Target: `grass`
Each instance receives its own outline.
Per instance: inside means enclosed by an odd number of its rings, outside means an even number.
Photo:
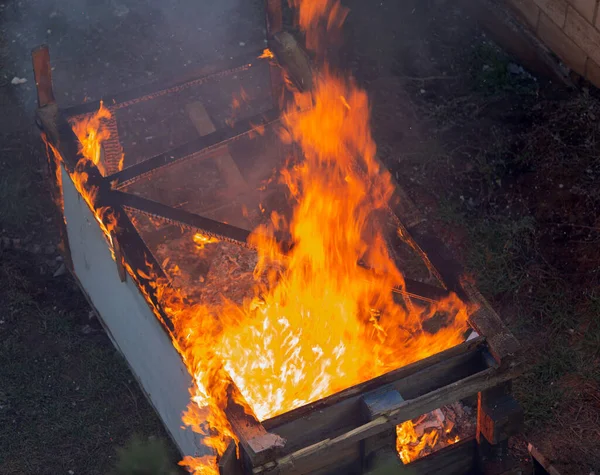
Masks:
[[[125,445],[135,432],[142,440],[167,438],[162,425],[138,387],[122,357],[117,353],[97,322],[88,320],[88,305],[70,277],[50,278],[39,276],[33,255],[5,251],[0,258],[0,286],[3,290],[0,330],[0,420],[0,474],[56,474],[73,472],[77,474],[106,474],[114,467],[117,448]],[[157,456],[167,454],[172,468],[179,457],[170,445],[168,451],[156,452]],[[157,472],[137,472],[130,473],[171,473],[167,471]],[[93,330],[83,332],[86,325]]]
[[[118,450],[118,455],[115,468],[111,475],[176,475],[177,471],[173,469],[173,465],[169,457],[168,449],[164,441],[153,438],[144,440],[135,435],[125,447]]]
[[[534,77],[529,74],[511,60],[513,59],[492,42],[483,41],[475,44],[472,49],[470,58],[471,66],[470,70],[472,83],[477,91],[490,95],[506,93],[511,94],[537,96],[540,87]]]
[[[437,200],[434,226],[455,245],[462,261],[482,292],[497,310],[524,347],[527,372],[513,384],[515,393],[524,408],[527,438],[548,450],[547,454],[568,474],[587,474],[600,468],[600,434],[596,429],[600,414],[600,289],[600,190],[597,185],[600,174],[600,129],[596,126],[600,112],[600,95],[585,91],[553,97],[554,90],[546,89],[525,72],[517,74],[513,60],[488,41],[473,46],[465,64],[471,87],[439,98],[425,109],[423,115],[435,118],[441,153],[429,156],[427,164],[413,163],[426,174],[420,180],[428,185],[427,196]]]

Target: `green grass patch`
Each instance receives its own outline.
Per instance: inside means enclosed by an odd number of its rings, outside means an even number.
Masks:
[[[115,467],[116,448],[125,446],[135,432],[144,440],[153,437],[166,440],[167,436],[157,416],[139,388],[121,355],[117,353],[97,321],[89,321],[89,307],[70,277],[52,278],[39,275],[34,256],[26,253],[4,252],[0,259],[0,382],[0,428],[0,471],[3,475],[40,474],[68,474],[70,469],[76,474],[105,475]],[[170,444],[167,451],[173,468],[180,457]],[[81,331],[87,324],[93,331]]]
[[[476,44],[473,48],[470,60],[472,82],[476,91],[489,95],[495,95],[503,93],[531,96],[538,96],[539,86],[536,80],[518,65],[511,61],[510,57],[493,43],[487,41]]]

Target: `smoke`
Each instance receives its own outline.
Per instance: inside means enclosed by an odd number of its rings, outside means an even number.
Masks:
[[[58,103],[63,107],[135,87],[162,78],[176,78],[192,69],[202,67],[224,58],[237,56],[261,48],[264,41],[264,13],[262,0],[24,0],[0,3],[0,12],[3,41],[2,47],[3,85],[11,88],[19,106],[30,112],[35,108],[35,90],[30,58],[30,49],[45,42],[50,48],[54,87]],[[13,77],[28,79],[25,84],[16,85],[9,84]]]

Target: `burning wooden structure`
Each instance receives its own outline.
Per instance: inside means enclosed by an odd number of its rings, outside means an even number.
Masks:
[[[275,212],[285,216],[290,206],[278,183],[267,180],[274,169],[280,168],[285,146],[274,131],[281,118],[281,100],[285,95],[284,77],[300,90],[311,90],[314,76],[307,56],[289,33],[283,31],[280,1],[267,0],[267,20],[270,55],[259,52],[223,65],[213,66],[195,76],[104,98],[104,103],[94,102],[60,110],[52,92],[48,49],[42,46],[32,52],[39,104],[37,119],[48,148],[54,197],[63,219],[59,220],[66,262],[183,454],[194,457],[211,453],[196,433],[181,428],[181,414],[187,406],[192,378],[178,351],[176,329],[158,282],[183,288],[193,301],[196,282],[203,282],[202,298],[217,298],[222,291],[233,301],[242,301],[248,294],[256,260],[248,249],[254,245],[250,232]],[[384,229],[389,252],[405,273],[404,286],[394,291],[404,305],[432,306],[454,294],[473,308],[467,320],[473,332],[469,339],[365,381],[269,417],[258,418],[246,409],[257,406],[246,403],[234,379],[228,382],[224,411],[234,439],[218,458],[220,474],[296,474],[403,473],[421,474],[512,473],[507,451],[507,438],[517,430],[522,412],[510,394],[510,381],[520,372],[519,345],[475,287],[461,278],[461,271],[400,188],[396,187],[385,213],[377,218]],[[397,453],[397,426],[446,405],[477,396],[477,433],[403,466]],[[77,125],[102,119],[108,132],[97,151],[99,160],[83,160]],[[275,236],[283,253],[293,248],[288,235]],[[226,106],[239,91],[245,97],[232,108]],[[211,248],[193,259],[188,256],[206,246]],[[148,117],[162,117],[162,122],[150,122]],[[173,127],[163,123],[170,113]]]

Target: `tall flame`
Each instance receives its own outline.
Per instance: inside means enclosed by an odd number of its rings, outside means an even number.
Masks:
[[[81,145],[81,154],[87,159],[93,162],[103,176],[106,175],[106,169],[103,161],[101,144],[110,137],[110,133],[108,129],[102,126],[102,121],[111,118],[111,114],[101,101],[99,109],[96,113],[85,117],[77,121],[73,124],[73,130]]]
[[[196,382],[191,394],[197,405],[209,407],[208,415],[191,408],[184,419],[207,437],[206,443],[222,454],[231,438],[236,439],[224,411],[235,387],[257,417],[264,420],[367,380],[460,343],[466,330],[467,308],[454,294],[442,302],[421,307],[407,300],[395,301],[391,288],[404,286],[404,278],[388,253],[382,232],[373,216],[385,208],[394,190],[389,173],[380,170],[369,123],[368,95],[351,80],[334,73],[324,63],[311,92],[297,92],[283,119],[290,138],[300,145],[304,159],[294,161],[280,176],[295,203],[291,222],[273,212],[270,225],[256,230],[250,239],[257,248],[259,260],[255,272],[255,297],[246,301],[240,306],[226,299],[220,307],[187,306],[182,302],[168,304],[179,337],[177,344]],[[323,26],[329,31],[340,27],[346,13],[337,0],[294,0],[300,25],[306,30],[308,47],[317,48],[321,39],[317,30]],[[285,258],[273,237],[278,232],[289,233],[294,245]],[[435,334],[425,330],[422,323],[438,314],[446,314],[446,320]],[[184,464],[197,473],[207,464],[188,459]]]
[[[89,183],[88,163],[92,162],[104,177],[106,171],[102,157],[102,143],[110,137],[110,133],[103,121],[111,118],[111,113],[101,102],[97,112],[74,122],[72,128],[79,141],[79,152],[81,156],[76,165],[71,177],[76,188],[83,197],[88,205],[94,212],[95,217],[109,242],[112,254],[113,250],[111,231],[116,227],[116,220],[112,208],[96,206],[96,201],[99,190],[97,186]]]

